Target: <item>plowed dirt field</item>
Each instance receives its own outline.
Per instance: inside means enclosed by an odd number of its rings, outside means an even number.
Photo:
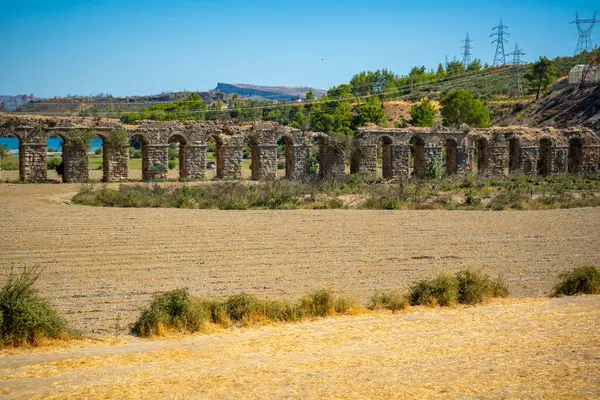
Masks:
[[[182,286],[201,296],[223,296],[244,291],[272,297],[296,298],[316,288],[328,287],[355,296],[364,302],[377,290],[408,286],[413,281],[469,267],[479,268],[492,275],[503,274],[514,297],[538,297],[547,295],[558,273],[578,265],[600,263],[600,209],[488,212],[434,211],[363,211],[351,210],[241,211],[99,208],[71,205],[67,203],[77,190],[77,185],[0,185],[0,217],[2,233],[0,240],[0,272],[25,265],[39,265],[45,268],[38,288],[66,315],[76,328],[87,334],[108,334],[118,317],[124,324],[133,321],[152,293]]]

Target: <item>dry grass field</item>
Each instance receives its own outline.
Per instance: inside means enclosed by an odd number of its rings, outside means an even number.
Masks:
[[[396,315],[380,313],[322,319],[305,323],[274,325],[157,341],[129,339],[128,343],[40,352],[0,355],[0,398],[99,399],[130,399],[190,398],[213,399],[329,398],[354,399],[600,399],[600,296],[583,296],[572,298],[548,299],[509,299],[478,307],[461,307],[454,309],[416,309]]]
[[[85,341],[55,348],[0,352],[0,398],[410,398],[513,399],[600,398],[600,296],[546,299],[558,273],[577,265],[600,263],[600,209],[501,212],[310,210],[284,211],[233,211],[97,208],[69,205],[77,185],[0,185],[1,223],[0,272],[27,264],[45,267],[38,289],[84,334],[102,338],[102,342]],[[408,286],[412,281],[470,267],[505,276],[513,297],[483,306],[436,309],[417,307],[396,315],[378,312],[298,323],[218,331],[212,334],[151,341],[128,337],[118,344],[109,342],[118,318],[122,325],[133,321],[152,293],[185,286],[196,295],[220,297],[245,291],[269,297],[296,298],[316,288],[328,287],[354,296],[364,302],[377,290]]]

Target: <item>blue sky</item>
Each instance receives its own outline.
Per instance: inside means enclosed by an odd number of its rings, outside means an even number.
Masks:
[[[526,53],[524,59],[529,61],[541,56],[573,55],[577,39],[575,25],[569,25],[578,10],[581,17],[590,18],[600,5],[597,1],[556,0],[450,1],[312,1],[188,1],[74,0],[18,1],[0,0],[0,78],[0,94],[32,93],[39,97],[109,93],[116,96],[151,94],[168,91],[213,89],[217,82],[277,85],[311,86],[326,89],[349,80],[353,74],[363,70],[388,68],[398,73],[407,73],[414,64],[434,68],[447,56],[460,58],[461,42],[468,31],[474,43],[473,56],[492,63],[495,49],[489,35],[501,17],[511,34],[506,48],[509,53],[517,41]],[[593,42],[600,45],[600,25],[593,32]]]

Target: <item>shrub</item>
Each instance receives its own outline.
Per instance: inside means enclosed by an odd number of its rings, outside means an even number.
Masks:
[[[300,307],[304,315],[309,316],[327,316],[335,313],[335,302],[334,297],[331,291],[326,289],[320,289],[302,298]]]
[[[393,312],[406,309],[408,305],[408,300],[406,295],[400,292],[396,291],[389,292],[378,292],[374,294],[371,298],[369,305],[369,309],[387,309]]]
[[[51,157],[47,159],[47,169],[50,170],[56,170],[58,166],[62,163],[62,159],[60,158],[55,157]]]
[[[458,282],[458,302],[462,304],[479,304],[493,297],[508,297],[508,288],[505,282],[500,278],[493,280],[487,275],[485,275],[478,271],[465,270],[457,273],[456,278]]]
[[[572,271],[566,272],[559,275],[559,281],[554,289],[554,295],[556,296],[567,295],[568,296],[580,294],[600,294],[600,268],[593,266],[584,266],[582,267],[574,268]]]
[[[25,268],[19,276],[11,272],[6,282],[0,291],[0,342],[5,345],[17,346],[22,345],[37,345],[40,338],[58,338],[67,333],[66,322],[48,302],[40,298],[34,286],[41,273],[40,269],[35,268]]]
[[[210,309],[205,303],[197,301],[193,301],[185,289],[177,289],[154,295],[151,303],[147,308],[143,310],[140,316],[131,329],[132,333],[145,337],[154,336],[160,336],[164,335],[170,331],[175,330],[194,332],[199,330],[203,324],[210,321],[211,317]]]
[[[509,293],[507,283],[500,277],[494,280],[478,271],[464,270],[458,272],[454,275],[441,275],[432,280],[426,280],[420,281],[411,287],[411,291],[409,295],[409,301],[411,305],[447,306],[451,306],[457,303],[464,304],[479,304],[491,298],[498,297],[507,297]]]
[[[169,160],[168,163],[168,169],[173,170],[171,169],[175,169],[177,165],[177,161],[173,160]]]
[[[410,305],[424,305],[433,306],[437,305],[444,306],[451,306],[456,304],[458,299],[458,282],[455,276],[448,275],[441,275],[432,280],[423,280],[410,287],[409,301]]]

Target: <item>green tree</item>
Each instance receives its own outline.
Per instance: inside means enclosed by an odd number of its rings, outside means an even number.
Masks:
[[[1,144],[0,147],[0,170],[2,170],[2,164],[3,160],[7,158],[10,154],[7,149],[6,146],[7,145]]]
[[[457,90],[450,93],[440,101],[441,107],[441,114],[443,118],[443,122],[445,126],[457,126],[464,124],[474,127],[484,128],[489,126],[491,120],[489,110],[483,102],[475,99],[471,93],[465,90]]]
[[[308,102],[315,100],[315,96],[313,91],[312,89],[308,91],[305,96],[305,100]]]
[[[465,67],[462,62],[455,60],[448,62],[446,69],[448,75],[452,75],[461,73],[465,72]]]
[[[5,101],[2,101],[1,105],[0,103],[0,112],[7,112],[6,102]]]
[[[540,92],[542,88],[545,88],[553,82],[555,78],[555,72],[551,61],[547,58],[542,56],[539,60],[531,65],[531,69],[524,77],[531,82],[536,88],[536,100],[540,99],[539,98]]]
[[[436,77],[440,78],[445,76],[446,75],[446,71],[442,63],[439,63],[438,66],[436,74]]]
[[[467,71],[470,72],[474,72],[481,71],[482,69],[482,67],[481,60],[477,59],[474,59],[467,67]]]
[[[421,127],[430,127],[434,125],[437,113],[434,106],[428,99],[424,99],[423,101],[419,103],[412,106],[410,111],[411,117],[410,124],[414,126]]]
[[[377,97],[372,97],[366,99],[365,103],[361,105],[357,108],[357,114],[355,118],[355,127],[362,126],[368,123],[380,124],[385,123],[385,112],[383,108],[381,103]]]

